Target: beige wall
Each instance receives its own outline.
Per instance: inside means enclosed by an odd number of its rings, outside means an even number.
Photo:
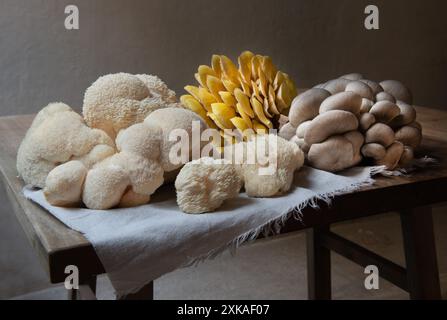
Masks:
[[[359,71],[374,79],[394,78],[401,79],[413,89],[418,104],[447,108],[447,22],[443,15],[447,7],[446,1],[409,1],[405,0],[381,1],[344,0],[334,1],[308,0],[272,1],[226,1],[108,0],[0,0],[0,115],[35,112],[51,101],[62,100],[79,109],[85,88],[100,75],[118,71],[154,73],[162,77],[172,87],[179,92],[185,84],[192,82],[196,66],[208,62],[212,53],[224,53],[233,56],[245,49],[271,55],[279,66],[293,76],[299,86],[307,87],[346,72]],[[363,28],[364,8],[369,2],[379,6],[381,27],[380,31],[368,31]],[[70,3],[78,5],[80,12],[80,30],[68,31],[64,29],[64,7]]]

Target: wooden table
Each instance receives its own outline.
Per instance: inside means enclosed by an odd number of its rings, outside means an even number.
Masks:
[[[309,299],[331,299],[330,249],[363,266],[374,264],[379,267],[380,275],[410,293],[411,299],[440,298],[440,289],[430,205],[447,201],[447,112],[421,107],[417,107],[418,119],[424,127],[424,138],[419,154],[427,154],[440,160],[438,166],[419,171],[410,176],[387,178],[378,176],[376,185],[337,197],[329,208],[321,202],[321,209],[306,208],[303,212],[304,224],[291,219],[282,230],[286,232],[308,228],[308,277]],[[96,275],[104,273],[104,268],[90,243],[79,233],[68,228],[47,212],[24,197],[21,192],[24,183],[18,178],[15,164],[17,148],[32,120],[34,115],[0,117],[0,169],[3,182],[15,214],[33,247],[37,252],[48,274],[51,283],[63,282],[68,274],[64,273],[66,265],[76,265],[79,269],[81,283],[88,284],[94,293]],[[371,252],[329,231],[331,223],[363,217],[390,211],[399,211],[401,216],[406,260],[406,269]],[[138,294],[132,295],[127,298],[152,298],[152,283]]]

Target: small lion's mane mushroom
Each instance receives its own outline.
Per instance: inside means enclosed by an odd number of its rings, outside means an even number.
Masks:
[[[332,136],[328,139],[320,143],[313,144],[310,148],[308,155],[308,160],[310,165],[316,168],[332,172],[336,172],[348,168],[357,164],[361,161],[360,149],[363,142],[363,135],[357,131],[352,131],[342,135],[338,135]]]
[[[114,149],[114,144],[104,131],[96,129],[92,129],[86,126],[82,117],[71,109],[68,105],[61,103],[52,103],[41,110],[36,116],[30,128],[18,149],[17,160],[17,169],[20,177],[24,180],[26,184],[41,188],[45,188],[45,181],[49,172],[55,168],[59,164],[64,163],[72,159],[81,159],[88,156],[91,162],[95,162],[95,157],[87,155],[97,146],[102,145],[108,152]]]
[[[167,87],[165,83],[157,77],[152,75],[134,75],[126,73],[118,73],[103,76],[97,79],[86,91],[84,97],[83,114],[87,124],[91,127],[98,128],[104,130],[110,137],[115,138],[119,131],[144,120],[149,114],[155,110],[171,106],[178,106],[176,103],[175,93]]]
[[[289,113],[289,120],[291,124],[295,128],[303,122],[309,120],[311,120],[318,115],[320,106],[323,101],[330,96],[329,92],[323,89],[314,88],[308,90],[301,94],[296,97],[292,102]]]
[[[72,206],[79,205],[80,203],[83,187],[84,180],[87,174],[88,170],[82,162],[74,160],[58,166],[52,170],[47,177],[44,192],[45,197],[49,203],[55,206]]]
[[[268,167],[273,164],[268,160],[264,165],[258,161],[254,164],[245,162],[240,167],[240,174],[243,179],[245,190],[248,196],[255,197],[271,197],[286,192],[290,189],[293,179],[294,171],[300,168],[304,162],[304,154],[294,142],[290,142],[274,135],[259,135],[245,143],[247,155],[247,159],[251,159],[250,154],[253,155],[265,154],[268,159],[275,159],[276,163],[273,171],[266,174],[261,173],[260,169]],[[269,153],[269,143],[276,140],[276,148],[272,148],[273,153]]]
[[[182,211],[188,213],[202,213],[214,211],[222,205],[225,200],[233,198],[237,196],[241,188],[242,183],[237,171],[235,165],[223,161],[205,157],[187,163],[180,171],[175,181],[175,185],[177,196],[177,203]]]
[[[381,82],[380,83],[380,84],[384,90],[386,92],[390,94],[397,100],[399,100],[411,105],[413,101],[413,99],[411,91],[404,85],[400,82],[395,80],[386,80]]]

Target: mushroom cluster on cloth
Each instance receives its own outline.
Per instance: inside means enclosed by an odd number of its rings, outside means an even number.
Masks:
[[[200,117],[177,102],[174,91],[170,90],[162,80],[152,75],[119,73],[102,76],[86,90],[83,109],[83,118],[64,103],[53,103],[44,108],[38,113],[19,148],[17,158],[17,168],[19,175],[27,185],[43,189],[43,193],[50,204],[58,206],[79,206],[83,203],[89,209],[108,209],[116,206],[123,207],[137,206],[148,202],[150,197],[163,182],[173,180],[184,163],[192,159],[192,150],[202,150],[202,141],[189,140],[189,158],[171,161],[170,152],[177,141],[169,139],[171,132],[175,129],[181,130],[189,139],[193,134],[193,122],[198,123],[199,135],[208,127]]]
[[[272,197],[289,191],[293,180],[294,172],[304,164],[304,154],[296,144],[285,140],[275,135],[260,134],[247,141],[243,141],[226,147],[225,159],[214,159],[207,157],[188,163],[183,167],[177,177],[175,184],[177,195],[177,202],[181,210],[187,213],[203,213],[213,211],[222,205],[225,200],[235,198],[243,185],[248,197]]]
[[[333,172],[339,171],[356,165],[364,159],[370,159],[373,164],[386,166],[387,170],[392,170],[409,165],[414,157],[414,150],[420,145],[422,137],[422,127],[416,120],[416,111],[412,105],[412,94],[403,84],[395,80],[387,80],[379,83],[366,79],[360,74],[354,73],[320,84],[296,97],[292,103],[289,114],[289,120],[280,130],[279,135],[298,144],[305,153],[308,163],[316,168]]]
[[[88,167],[115,152],[113,141],[104,131],[88,127],[81,116],[72,110],[72,108],[63,103],[52,103],[45,107],[37,114],[19,147],[16,162],[18,173],[25,183],[34,187],[44,188],[48,173],[60,164],[68,161],[74,159]]]
[[[185,165],[177,176],[175,183],[177,198],[177,202],[181,210],[187,213],[201,213],[213,211],[221,206],[225,200],[235,198],[239,193],[242,183],[235,166],[222,159],[214,159],[209,157],[205,157],[190,162]]]
[[[96,163],[90,168],[75,160],[67,162],[57,167],[48,174],[44,190],[44,195],[50,204],[61,206],[72,206],[83,202],[88,209],[108,209],[116,206],[123,207],[129,207],[141,205],[149,202],[151,195],[163,184],[165,171],[173,171],[180,167],[182,163],[171,163],[169,157],[170,147],[174,142],[168,140],[170,126],[184,130],[191,137],[192,121],[199,121],[201,131],[208,127],[199,117],[190,110],[170,107],[157,110],[150,114],[142,123],[138,123],[120,131],[116,139],[117,152]]]
[[[226,55],[212,55],[211,66],[200,65],[195,76],[199,86],[188,85],[184,88],[189,94],[181,96],[181,100],[184,105],[198,114],[207,122],[210,127],[220,130],[222,137],[232,143],[236,141],[234,135],[226,133],[228,129],[235,129],[246,139],[255,133],[264,133],[269,129],[278,128],[281,117],[287,115],[291,102],[297,94],[297,90],[293,81],[289,75],[277,69],[269,56],[258,55],[248,51],[243,51],[238,58],[238,68]]]
[[[86,122],[90,127],[101,129],[107,133],[110,137],[115,138],[119,131],[128,127],[133,124],[141,122],[152,112],[160,108],[173,107],[179,106],[176,97],[175,92],[169,89],[165,83],[159,78],[153,75],[142,74],[134,75],[126,73],[118,73],[105,75],[97,79],[86,91],[84,96],[83,111],[83,115]]]

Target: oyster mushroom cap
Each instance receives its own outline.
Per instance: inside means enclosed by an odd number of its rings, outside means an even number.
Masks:
[[[377,164],[380,165],[385,165],[388,170],[394,170],[397,166],[402,155],[404,151],[404,145],[397,141],[393,143],[386,149],[386,153],[385,155],[382,159],[378,160],[377,159]]]
[[[310,120],[302,123],[297,127],[296,132],[296,136],[299,138],[304,138],[305,133],[307,130],[312,121]]]
[[[416,127],[408,125],[409,126],[404,126],[397,130],[395,134],[396,140],[403,143],[404,145],[409,146],[415,149],[419,146],[422,140],[422,134],[420,130]]]
[[[380,92],[375,95],[375,100],[378,101],[388,101],[394,103],[396,103],[396,101],[395,97],[390,94],[386,92]]]
[[[323,113],[314,118],[308,126],[304,136],[304,139],[307,144],[310,145],[321,142],[325,140],[331,136],[340,134],[357,129],[359,124],[357,117],[352,113],[347,111],[339,110],[332,110]]]
[[[354,81],[355,81],[359,80],[363,78],[363,75],[359,73],[350,73],[348,74],[347,74],[340,76],[340,78],[349,80]]]
[[[369,86],[363,82],[359,81],[353,81],[349,83],[348,83],[344,91],[348,91],[353,92],[364,98],[371,100],[373,100],[374,96],[373,92]]]
[[[386,147],[390,146],[395,140],[395,136],[394,132],[388,125],[381,123],[376,123],[367,130],[365,136],[365,142],[368,143],[378,143]]]
[[[407,125],[415,121],[416,117],[416,111],[414,107],[402,101],[397,101],[397,103],[396,103],[400,110],[400,114],[392,120],[389,124],[391,127],[396,128]]]
[[[318,115],[320,106],[323,101],[330,96],[329,92],[323,89],[313,88],[306,91],[295,98],[292,102],[289,113],[289,120],[292,125],[296,127],[301,123],[308,120],[312,119]]]
[[[386,153],[386,149],[383,145],[376,143],[366,143],[361,149],[361,153],[366,157],[376,159],[374,160],[379,160],[385,157]]]
[[[362,101],[360,109],[360,113],[365,113],[369,112],[372,107],[375,103],[374,101],[368,99],[362,98]]]
[[[387,92],[393,96],[398,100],[400,100],[408,104],[412,105],[413,101],[413,99],[411,91],[403,84],[399,81],[395,80],[386,80],[381,82],[380,83],[380,84],[383,88],[385,92]]]
[[[334,79],[329,81],[325,83],[324,88],[325,90],[329,91],[332,95],[346,90],[346,86],[352,81],[347,79],[341,78],[337,78],[339,79]]]
[[[367,113],[362,113],[359,118],[359,126],[362,131],[366,131],[367,130],[376,122],[375,117],[372,113],[366,112]]]
[[[371,108],[369,112],[373,114],[375,117],[377,122],[388,123],[395,118],[400,114],[400,108],[395,104],[391,102],[387,101],[379,101],[374,104]]]
[[[362,97],[354,92],[347,91],[345,92],[341,92],[333,95],[329,97],[322,102],[320,106],[319,113],[321,114],[333,110],[341,110],[348,111],[356,115],[360,113],[360,110],[362,102]]]
[[[378,93],[383,91],[383,89],[380,85],[380,84],[374,81],[366,79],[362,79],[358,80],[366,84],[370,87],[372,91],[374,96],[376,96]]]
[[[296,131],[296,127],[294,127],[290,122],[288,123],[287,123],[281,127],[278,133],[279,136],[287,140],[289,140],[294,136]]]
[[[307,158],[311,166],[325,171],[336,172],[348,168],[355,165],[361,161],[360,150],[355,148],[358,147],[344,135],[337,135],[331,137],[323,142],[314,144],[310,147]]]
[[[408,146],[404,146],[404,149],[401,157],[398,164],[400,165],[398,166],[404,167],[409,166],[414,158],[414,149]]]

